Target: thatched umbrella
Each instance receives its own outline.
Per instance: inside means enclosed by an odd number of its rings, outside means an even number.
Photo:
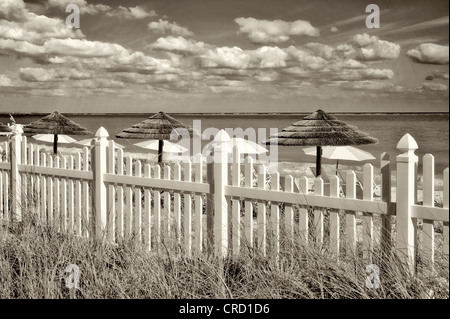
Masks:
[[[187,129],[191,136],[193,131],[190,127],[170,116],[161,111],[153,115],[147,119],[124,130],[115,136],[119,138],[148,139],[158,140],[158,162],[162,162],[163,149],[164,145],[164,140],[170,140],[172,131],[178,132],[176,130]]]
[[[319,109],[315,112],[303,118],[303,120],[294,123],[290,126],[285,128],[278,134],[269,138],[265,143],[268,144],[275,144],[289,146],[316,146],[316,176],[321,175],[321,164],[322,146],[340,146],[353,145],[374,144],[378,143],[378,139],[371,137],[366,133],[359,131],[357,127],[349,125],[343,122]]]
[[[24,133],[29,134],[54,134],[53,146],[53,150],[56,155],[57,152],[58,134],[75,135],[88,135],[93,133],[89,131],[85,128],[74,122],[56,111],[36,121],[24,126]]]

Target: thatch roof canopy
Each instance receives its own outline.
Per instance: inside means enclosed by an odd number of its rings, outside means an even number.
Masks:
[[[119,138],[142,139],[166,140],[170,140],[171,131],[175,130],[176,131],[180,129],[187,129],[191,137],[194,131],[187,125],[166,114],[162,111],[151,116],[147,119],[124,130],[115,136]],[[180,131],[181,136],[181,130]]]
[[[0,122],[0,132],[12,132],[12,130],[9,126],[5,125],[4,124]]]
[[[24,126],[24,134],[56,134],[79,135],[88,135],[93,133],[89,131],[85,128],[74,122],[56,111],[36,121]]]
[[[294,123],[290,126],[283,129],[276,135],[272,136],[264,143],[269,144],[274,144],[290,146],[342,146],[351,145],[374,144],[378,143],[378,139],[371,137],[366,133],[361,131],[356,127],[345,123],[319,109],[315,112],[305,117],[300,121]]]

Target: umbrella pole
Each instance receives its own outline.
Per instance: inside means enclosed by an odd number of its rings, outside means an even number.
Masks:
[[[338,171],[339,159],[337,159],[336,166],[336,175],[338,175]]]
[[[53,150],[54,154],[57,154],[57,149],[58,135],[56,134],[54,134],[54,139]]]
[[[159,140],[158,147],[158,163],[161,163],[162,161],[163,152],[164,140]]]
[[[321,175],[321,160],[322,150],[321,146],[316,146],[316,177],[317,177]]]

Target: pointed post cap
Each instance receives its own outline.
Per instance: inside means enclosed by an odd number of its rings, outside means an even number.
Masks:
[[[216,135],[214,138],[214,141],[217,142],[223,143],[224,142],[229,142],[231,140],[229,134],[223,129],[221,129]]]
[[[400,140],[397,145],[397,149],[401,151],[402,152],[406,152],[410,153],[410,152],[414,153],[414,150],[418,149],[418,145],[414,138],[408,133],[406,133]]]
[[[104,127],[101,127],[96,131],[95,136],[98,138],[105,138],[109,137],[109,135],[107,131]]]

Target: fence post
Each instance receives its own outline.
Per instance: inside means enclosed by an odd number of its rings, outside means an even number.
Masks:
[[[92,167],[94,172],[93,176],[94,178],[93,185],[94,183],[94,197],[93,195],[95,214],[95,236],[98,238],[102,238],[106,231],[107,221],[107,189],[104,180],[104,174],[106,171],[107,160],[106,147],[108,143],[107,138],[109,135],[105,128],[101,127],[97,131],[95,135],[96,138],[93,155],[94,158]]]
[[[388,208],[388,213],[390,213],[390,207],[392,207],[391,200],[391,177],[390,158],[388,153],[385,152],[381,154],[380,162],[381,184],[381,200],[387,204]],[[381,244],[383,253],[387,253],[391,249],[392,237],[392,230],[391,215],[387,214],[382,216],[382,235]]]
[[[396,215],[397,239],[396,246],[398,255],[401,260],[408,268],[412,275],[415,270],[415,259],[417,236],[417,220],[411,217],[412,210],[412,206],[415,202],[416,175],[415,168],[419,158],[413,153],[418,147],[417,143],[411,135],[405,134],[398,143],[397,148],[399,151],[404,152],[396,157],[397,165],[397,210]]]
[[[215,136],[214,141],[219,144],[214,149],[214,237],[215,251],[217,256],[224,257],[226,256],[228,248],[228,204],[225,195],[225,187],[228,182],[228,152],[226,143],[230,141],[230,137],[226,131],[222,130]]]
[[[21,205],[22,201],[21,194],[21,178],[19,172],[18,165],[21,164],[21,145],[22,137],[21,133],[24,131],[18,130],[14,130],[11,140],[10,153],[9,151],[11,168],[10,175],[11,199],[11,212],[10,221],[20,221],[22,218]]]

